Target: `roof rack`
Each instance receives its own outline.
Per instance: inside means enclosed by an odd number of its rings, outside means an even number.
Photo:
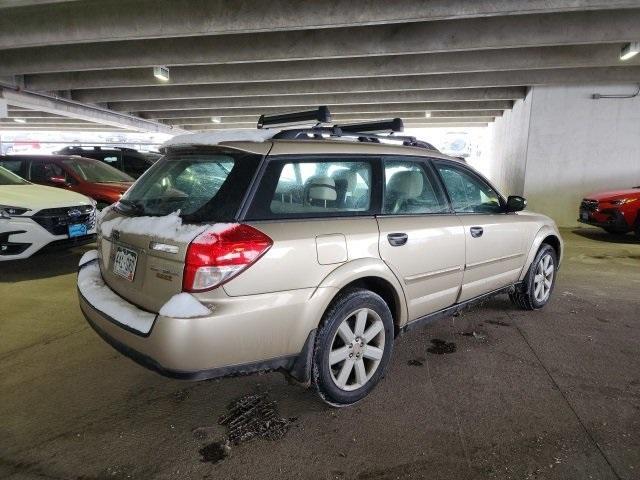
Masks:
[[[401,118],[362,123],[346,124],[336,124],[332,126],[323,126],[322,123],[331,123],[331,117],[328,107],[322,106],[312,110],[274,115],[261,115],[257,125],[258,129],[289,125],[307,124],[317,122],[313,126],[301,128],[285,129],[275,134],[272,139],[309,140],[320,140],[328,138],[334,139],[339,138],[351,138],[360,142],[379,143],[383,141],[395,141],[402,142],[402,145],[423,148],[438,151],[432,144],[419,140],[412,136],[395,135],[404,131],[404,126]]]

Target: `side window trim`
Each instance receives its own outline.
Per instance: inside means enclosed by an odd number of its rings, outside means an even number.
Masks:
[[[466,165],[448,160],[442,159],[433,159],[433,168],[441,183],[452,210],[454,214],[459,215],[501,215],[506,214],[506,201],[501,193],[486,179],[477,173]],[[451,198],[445,183],[437,167],[439,163],[444,166],[452,166],[461,170],[470,176],[478,180],[492,189],[498,197],[502,211],[498,212],[456,212]]]
[[[442,216],[455,214],[454,210],[446,189],[432,163],[432,159],[428,157],[405,155],[382,155],[381,176],[381,206],[379,216],[390,217]],[[403,162],[413,162],[421,165],[427,179],[433,182],[433,187],[438,191],[434,192],[442,198],[448,211],[444,212],[401,213],[384,213],[384,196],[386,192],[386,170],[385,165],[387,161]]]

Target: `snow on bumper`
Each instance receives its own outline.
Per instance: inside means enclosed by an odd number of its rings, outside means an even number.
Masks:
[[[111,290],[103,281],[97,259],[94,259],[89,262],[82,264],[78,274],[78,289],[81,295],[92,307],[116,322],[127,328],[145,335],[149,333],[152,327],[157,315],[149,312],[144,311],[127,302]]]

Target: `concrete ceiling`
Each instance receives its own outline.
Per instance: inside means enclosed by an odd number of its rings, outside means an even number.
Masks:
[[[328,104],[336,119],[344,122],[401,116],[409,126],[485,125],[525,95],[528,86],[559,83],[640,82],[640,55],[626,62],[619,61],[620,48],[627,42],[640,40],[640,0],[394,0],[326,0],[318,3],[299,0],[192,0],[184,3],[173,0],[104,0],[58,1],[0,0],[0,81],[21,90],[12,95],[36,92],[48,98],[101,112],[94,121],[102,123],[106,115],[112,127],[159,131],[252,127],[259,115]],[[162,82],[152,75],[155,64],[170,67],[170,81]]]

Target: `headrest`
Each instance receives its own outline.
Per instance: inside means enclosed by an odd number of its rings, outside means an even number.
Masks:
[[[314,176],[307,181],[308,195],[310,201],[313,200],[334,201],[337,199],[337,195],[335,186],[335,182],[333,178],[326,176]]]
[[[357,173],[350,170],[345,169],[341,169],[333,173],[333,178],[337,180],[345,180],[347,185],[346,192],[352,192],[356,189],[357,179]]]
[[[403,194],[409,197],[418,197],[422,193],[423,187],[423,177],[420,171],[400,171],[393,174],[389,181],[387,188],[390,191]]]

